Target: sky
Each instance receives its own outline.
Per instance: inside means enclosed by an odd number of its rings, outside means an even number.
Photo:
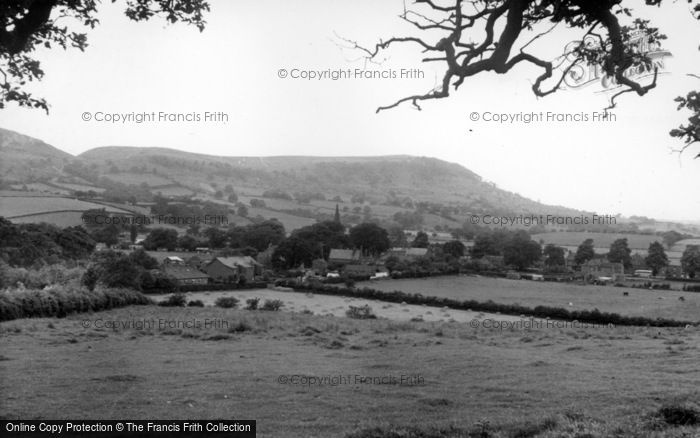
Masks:
[[[502,188],[544,203],[607,214],[642,215],[659,219],[700,221],[700,159],[672,152],[682,145],[667,132],[687,120],[689,114],[677,111],[673,98],[697,87],[698,80],[689,76],[700,64],[700,23],[693,19],[685,2],[671,2],[661,8],[644,7],[637,1],[626,2],[668,35],[663,47],[672,55],[664,57],[657,87],[645,96],[623,95],[609,120],[593,120],[607,105],[611,93],[596,79],[586,86],[562,90],[544,98],[536,98],[530,88],[539,71],[530,66],[518,66],[506,75],[488,73],[468,79],[450,98],[423,102],[421,112],[407,104],[376,114],[376,108],[411,94],[428,92],[443,75],[441,63],[420,63],[423,54],[413,45],[396,46],[381,57],[382,63],[368,64],[343,39],[369,46],[390,36],[415,35],[417,31],[398,17],[405,5],[401,0],[372,1],[368,0],[212,0],[204,33],[183,24],[169,25],[159,18],[143,23],[130,22],[123,14],[124,1],[101,3],[98,28],[89,31],[87,51],[40,50],[37,54],[47,75],[28,89],[50,101],[50,113],[11,106],[0,112],[0,126],[34,137],[75,155],[98,146],[158,146],[214,155],[243,156],[303,155],[350,156],[406,154],[433,157],[460,164]],[[559,27],[527,48],[533,53],[552,58],[562,53],[566,44],[579,38],[579,34]],[[111,114],[153,113],[199,115],[200,121],[108,122]],[[351,69],[389,78],[304,79],[298,76]],[[205,112],[226,114],[226,120],[204,121]],[[525,123],[529,113],[544,118]],[[506,122],[493,121],[499,114]]]

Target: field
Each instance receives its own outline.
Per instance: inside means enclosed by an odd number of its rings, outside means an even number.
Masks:
[[[62,418],[209,419],[220,418],[257,419],[259,437],[341,437],[360,428],[402,426],[453,428],[488,431],[491,437],[561,436],[678,437],[698,436],[698,427],[667,427],[651,416],[663,403],[700,401],[700,372],[698,368],[700,333],[697,329],[653,329],[645,328],[506,330],[471,329],[468,324],[351,319],[290,313],[200,308],[170,308],[140,306],[57,319],[27,319],[0,323],[0,380],[3,386],[0,411],[2,418]],[[310,386],[292,375],[328,379]],[[178,321],[202,325],[198,328],[171,328]],[[117,322],[116,328],[101,328],[106,322]]]
[[[558,283],[470,276],[446,276],[433,278],[376,281],[359,283],[359,287],[366,286],[385,291],[400,290],[407,293],[416,293],[464,300],[471,299],[482,301],[492,300],[497,303],[522,305],[532,307],[540,305],[565,308],[571,310],[598,309],[604,312],[612,312],[627,316],[643,316],[695,321],[700,321],[700,294],[689,292],[652,290]],[[623,292],[628,292],[629,296],[623,296]],[[678,299],[684,296],[684,302]]]
[[[116,208],[70,198],[50,196],[37,196],[21,197],[12,196],[8,197],[0,197],[0,214],[8,218],[20,216],[27,216],[42,213],[69,211],[81,211],[98,208],[106,208],[107,211],[124,213],[129,214],[127,211]]]
[[[594,240],[594,246],[597,248],[609,248],[612,243],[618,239],[627,238],[630,249],[647,250],[650,244],[656,241],[663,242],[662,236],[653,235],[612,233],[574,232],[551,232],[532,235],[532,239],[538,242],[541,240],[546,244],[551,243],[560,246],[572,246],[577,247],[585,240],[590,238]]]

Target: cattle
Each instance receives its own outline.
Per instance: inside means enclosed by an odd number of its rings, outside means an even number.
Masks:
[[[623,292],[623,296],[629,296],[629,292]]]

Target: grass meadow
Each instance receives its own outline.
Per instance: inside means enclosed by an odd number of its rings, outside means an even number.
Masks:
[[[666,318],[679,320],[700,321],[700,293],[665,290],[655,290],[549,282],[543,282],[460,275],[462,276],[447,276],[418,279],[384,280],[358,283],[358,287],[366,286],[383,291],[399,290],[404,292],[464,300],[471,299],[482,301],[490,300],[502,304],[517,304],[533,307],[540,305],[565,308],[571,310],[590,310],[597,308],[603,312],[619,313],[624,316],[643,316],[653,318]]]
[[[271,312],[214,308],[167,308],[155,306],[132,306],[118,309],[53,318],[22,319],[0,323],[0,381],[3,387],[0,408],[2,418],[118,418],[153,419],[220,418],[257,419],[260,437],[604,437],[691,437],[700,434],[699,425],[671,426],[659,410],[665,403],[693,407],[700,399],[700,330],[643,328],[492,330],[447,322],[398,322],[385,319],[364,320],[286,312]],[[389,383],[388,376],[413,378],[402,384]],[[313,378],[328,378],[326,384],[309,384]]]

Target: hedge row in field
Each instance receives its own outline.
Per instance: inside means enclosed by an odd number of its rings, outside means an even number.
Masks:
[[[267,282],[250,282],[248,283],[219,283],[199,284],[181,285],[177,286],[175,292],[193,292],[216,291],[230,291],[235,290],[258,289],[267,288]],[[174,292],[172,290],[168,290],[155,288],[145,289],[144,292],[148,294],[161,294]]]
[[[0,322],[19,318],[38,317],[64,317],[72,313],[104,310],[132,305],[140,305],[153,304],[150,299],[138,291],[127,289],[103,289],[90,291],[85,288],[78,288],[66,286],[40,290],[27,289],[23,290],[10,290],[0,291]]]
[[[655,319],[645,317],[623,316],[616,313],[601,312],[597,309],[589,310],[570,310],[562,308],[545,306],[528,307],[516,304],[501,304],[491,301],[481,302],[473,300],[460,301],[456,299],[407,293],[400,291],[387,292],[365,287],[359,288],[338,287],[318,284],[301,284],[291,281],[279,281],[278,285],[292,288],[296,291],[309,292],[328,295],[343,296],[399,303],[403,303],[436,307],[447,307],[459,310],[467,310],[514,315],[526,315],[538,318],[546,318],[600,324],[609,324],[625,326],[683,327],[689,324],[698,324],[693,322],[659,318]]]

